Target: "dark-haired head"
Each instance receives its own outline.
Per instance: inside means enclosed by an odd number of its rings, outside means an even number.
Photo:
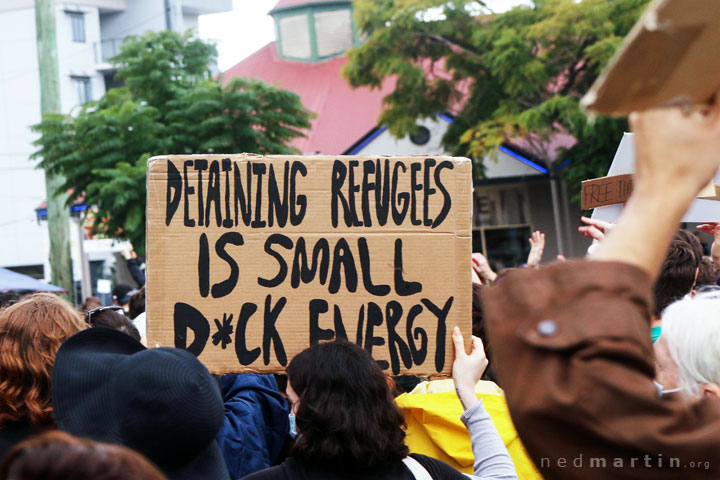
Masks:
[[[292,457],[302,463],[332,470],[368,470],[402,459],[409,453],[404,443],[404,418],[394,403],[392,395],[383,373],[368,353],[356,345],[345,340],[315,345],[298,354],[290,363],[287,370],[289,383],[299,398],[296,414],[297,429],[300,434],[291,452]]]
[[[12,291],[0,293],[0,310],[5,307],[7,307],[19,301],[23,297],[20,293]]]
[[[653,290],[655,307],[654,316],[660,318],[662,312],[667,306],[689,294],[694,286],[698,267],[700,260],[696,260],[696,253],[691,245],[676,235],[672,242]]]
[[[492,360],[490,343],[488,339],[485,327],[484,313],[481,293],[486,287],[477,283],[472,283],[472,334],[482,340],[489,363],[483,375],[482,379],[498,383]]]
[[[90,310],[97,308],[103,307],[102,301],[96,296],[88,296],[84,301],[79,308],[81,313],[85,313]]]
[[[699,269],[695,285],[696,289],[707,286],[717,286],[716,281],[720,273],[720,269],[710,257],[703,257]]]
[[[703,247],[699,239],[693,234],[687,230],[682,229],[678,229],[675,234],[674,241],[684,241],[690,248],[693,253],[694,261],[694,267],[697,269],[700,265],[704,254],[703,251]]]
[[[145,311],[146,295],[145,290],[145,286],[142,286],[137,292],[130,297],[129,303],[128,314],[129,318],[133,320],[139,315]]]
[[[17,445],[5,456],[0,469],[0,480],[65,480],[69,479],[80,480],[162,480],[166,478],[159,470],[140,454],[123,446],[100,443],[85,439],[80,439],[59,431],[52,431]]]
[[[102,308],[95,312],[91,310],[87,318],[89,324],[93,327],[109,328],[118,330],[130,336],[136,340],[141,342],[141,337],[138,330],[130,319],[125,314],[118,311],[107,308]]]

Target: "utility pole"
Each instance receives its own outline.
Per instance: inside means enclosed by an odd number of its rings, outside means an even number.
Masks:
[[[67,290],[69,299],[74,299],[74,285],[70,245],[69,218],[67,203],[67,193],[57,191],[64,182],[65,177],[45,171],[48,229],[50,244],[50,253],[49,258],[51,269],[51,279],[52,283]],[[39,75],[41,91],[41,111],[43,115],[51,113],[61,113],[58,58],[57,54],[55,0],[35,0],[35,11]]]

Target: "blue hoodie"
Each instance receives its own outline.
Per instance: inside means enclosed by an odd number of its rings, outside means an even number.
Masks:
[[[278,457],[289,433],[288,404],[279,392],[277,384],[272,375],[247,374],[232,374],[221,377],[221,387],[225,409],[225,417],[223,425],[217,436],[217,441],[226,463],[232,479],[239,479],[251,473],[267,468],[284,460]]]

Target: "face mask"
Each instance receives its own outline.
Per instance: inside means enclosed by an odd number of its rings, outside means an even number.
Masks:
[[[653,381],[658,391],[659,396],[662,397],[669,394],[678,392],[680,391],[689,389],[691,387],[682,387],[671,389],[667,389],[667,390],[658,382],[654,380]]]
[[[288,414],[290,427],[289,432],[290,436],[294,439],[298,437],[298,434],[296,426],[296,418],[294,413],[290,413]]]

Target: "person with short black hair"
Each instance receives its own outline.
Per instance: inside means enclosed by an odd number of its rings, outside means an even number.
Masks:
[[[107,307],[100,307],[89,311],[85,314],[86,321],[91,327],[108,328],[114,329],[122,332],[128,335],[137,341],[141,341],[141,336],[138,330],[133,323],[123,312],[122,307],[112,306]]]
[[[654,305],[651,323],[651,339],[654,344],[660,336],[662,329],[661,320],[662,312],[671,304],[683,298],[692,292],[698,274],[701,257],[697,257],[698,253],[698,246],[694,246],[684,240],[688,235],[683,234],[684,230],[678,230],[674,236],[662,265],[661,270],[653,288]],[[689,235],[696,240],[693,235]]]
[[[655,302],[654,316],[659,319],[663,311],[667,306],[691,293],[697,276],[700,259],[695,260],[695,253],[692,246],[676,236],[671,243],[668,253],[663,263],[662,268],[653,290]]]
[[[694,257],[694,263],[696,268],[698,268],[701,262],[704,255],[704,251],[703,246],[697,236],[693,234],[689,231],[684,229],[678,229],[675,235],[674,239],[685,241],[690,247],[693,253]]]
[[[140,314],[145,312],[146,302],[145,286],[143,286],[130,297],[128,307],[128,315],[131,320],[135,320]]]
[[[112,291],[112,298],[115,305],[123,308],[126,313],[128,310],[129,301],[132,295],[134,295],[137,291],[127,284],[119,283],[115,287]]]

